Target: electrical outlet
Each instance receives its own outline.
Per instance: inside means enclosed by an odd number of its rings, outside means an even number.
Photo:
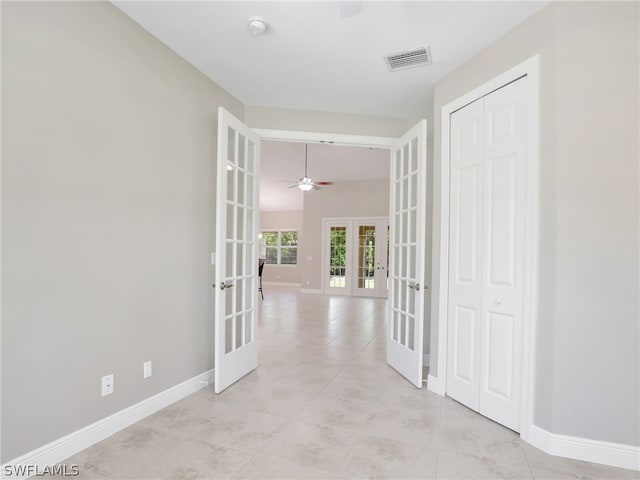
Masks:
[[[101,386],[101,394],[103,397],[112,394],[114,390],[114,376],[115,375],[111,374],[102,377]]]
[[[152,361],[148,361],[143,363],[143,377],[144,379],[148,378],[152,376]]]

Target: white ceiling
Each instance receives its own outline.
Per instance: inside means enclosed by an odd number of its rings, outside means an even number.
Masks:
[[[304,174],[305,145],[301,143],[262,141],[261,146],[260,203],[260,211],[284,211],[303,210],[303,195],[315,195],[315,191],[303,192],[296,188],[286,188],[290,185],[282,180],[297,182]],[[389,149],[372,149],[360,147],[308,144],[308,175],[315,181],[347,181],[389,178]],[[326,186],[327,190],[332,186]]]
[[[349,2],[315,1],[282,2],[270,1],[247,2],[237,1],[118,1],[113,3],[150,32],[246,105],[412,118],[431,116],[434,82],[546,5],[548,1],[449,2],[427,1],[367,1]],[[381,56],[428,45],[432,48],[433,65],[389,73]],[[265,34],[256,37],[247,30],[249,16],[263,16],[269,25]]]
[[[347,2],[325,1],[235,1],[118,1],[112,2],[130,17],[246,105],[374,115],[414,119],[432,116],[433,86],[441,78],[483,48],[547,5],[550,1],[357,1]],[[303,195],[314,195],[313,191],[304,194],[296,188],[289,189],[280,180],[297,181],[304,174],[304,143],[262,142],[261,161],[261,211],[302,210]],[[389,177],[389,150],[314,144],[309,144],[309,176],[316,181],[345,181]],[[430,45],[434,64],[390,73],[387,69],[383,55]],[[263,16],[269,25],[265,34],[257,37],[249,32],[247,22],[251,16]]]

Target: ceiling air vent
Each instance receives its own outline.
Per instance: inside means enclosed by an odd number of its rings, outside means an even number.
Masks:
[[[432,64],[432,60],[430,46],[418,49],[386,55],[384,58],[390,72],[423,65],[428,65]]]

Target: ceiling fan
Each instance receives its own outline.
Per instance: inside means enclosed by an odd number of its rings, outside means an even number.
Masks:
[[[315,182],[309,177],[307,172],[308,154],[308,146],[309,145],[305,144],[305,165],[304,176],[296,182],[287,182],[290,183],[295,183],[287,188],[294,188],[296,187],[303,191],[315,190],[319,190],[321,187],[331,185],[332,182],[323,181],[319,181]]]

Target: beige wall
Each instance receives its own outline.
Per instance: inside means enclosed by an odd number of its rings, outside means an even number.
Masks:
[[[260,212],[260,230],[298,230],[298,252],[301,252],[304,240],[302,211],[286,211],[284,212]],[[263,282],[293,283],[297,284],[301,284],[301,258],[298,254],[298,265],[265,265],[263,272]]]
[[[213,240],[216,116],[220,104],[242,119],[243,106],[108,3],[84,2],[2,3],[2,463],[212,368],[213,336],[210,302],[211,268],[208,263]],[[115,373],[115,394],[100,398],[100,376]],[[142,380],[142,362],[153,360],[153,378]]]
[[[302,265],[302,288],[307,289],[322,289],[322,244],[323,240],[322,219],[328,217],[380,217],[389,215],[389,179],[347,182],[336,182],[330,187],[305,194],[303,216],[304,245],[299,255]]]
[[[639,4],[635,2],[555,2],[438,82],[435,93],[435,179],[440,176],[440,109],[445,104],[535,54],[540,54],[540,237],[535,423],[554,433],[640,446],[639,270],[639,25]],[[432,322],[431,362],[435,364],[437,347],[437,322]],[[439,210],[439,185],[435,184],[434,193],[436,217]],[[439,230],[434,231],[434,250],[439,251]],[[437,310],[438,291],[433,292],[434,314]]]
[[[418,122],[405,119],[349,114],[285,109],[247,106],[245,112],[245,121],[251,127],[255,128],[330,133],[390,137],[399,137]]]

